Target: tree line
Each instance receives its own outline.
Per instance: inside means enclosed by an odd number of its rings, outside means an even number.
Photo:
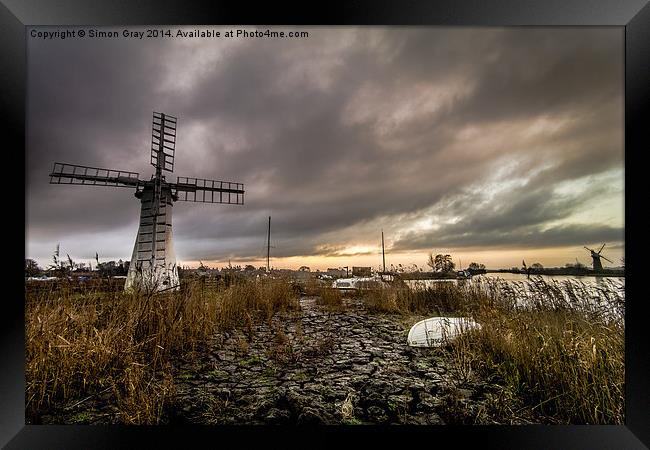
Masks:
[[[76,274],[91,272],[95,272],[102,276],[110,277],[111,276],[126,276],[128,272],[130,261],[122,261],[124,260],[101,262],[99,260],[99,256],[96,252],[96,264],[94,270],[91,263],[75,262],[67,253],[65,259],[61,258],[59,254],[59,246],[57,245],[56,249],[52,256],[52,263],[45,268],[41,268],[35,260],[30,258],[25,258],[25,277],[51,276],[60,277],[64,277]]]

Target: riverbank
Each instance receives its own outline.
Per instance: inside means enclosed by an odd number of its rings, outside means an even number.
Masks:
[[[417,316],[405,317],[386,314],[369,314],[362,299],[344,299],[341,308],[332,309],[318,304],[318,297],[301,297],[299,311],[278,313],[271,321],[256,324],[250,334],[238,329],[216,335],[195,351],[174,359],[171,373],[173,394],[162,412],[161,423],[172,424],[415,424],[424,425],[498,423],[489,417],[490,399],[498,395],[499,389],[466,374],[457,366],[450,348],[434,349],[412,348],[405,345],[409,325]],[[73,423],[110,424],[119,421],[115,406],[100,397],[72,407],[62,409],[42,416],[41,423]],[[534,419],[514,416],[504,423],[535,423]]]
[[[545,268],[543,269],[530,269],[529,271],[519,270],[518,271],[501,269],[496,270],[492,269],[485,270],[485,273],[496,274],[501,274],[505,273],[512,274],[518,274],[530,276],[560,276],[583,277],[625,277],[625,271],[622,269],[605,269],[601,271],[596,271],[586,268]]]
[[[243,333],[234,333],[211,343],[209,352],[198,360],[186,362],[178,368],[178,404],[171,422],[213,424],[411,424],[434,425],[449,423],[476,422],[486,400],[487,386],[477,380],[460,382],[451,359],[445,352],[411,348],[405,345],[407,330],[395,317],[369,314],[361,299],[345,299],[342,308],[332,310],[317,304],[316,297],[302,297],[300,312],[279,315],[269,324],[264,323],[257,326],[250,341]],[[458,399],[458,409],[448,408],[448,402]]]
[[[567,277],[574,277],[578,279],[585,277],[608,277],[625,278],[625,271],[616,269],[607,269],[597,272],[586,268],[582,269],[566,268],[548,268],[546,269],[532,269],[528,272],[521,270],[497,269],[484,269],[477,271],[468,271],[474,276],[488,275],[487,276],[511,275],[527,277],[533,277],[537,276],[552,277],[562,276]],[[408,272],[397,274],[401,280],[434,280],[457,279],[462,279],[465,277],[458,277],[456,272],[441,273],[433,272]]]
[[[390,288],[343,297],[336,291],[314,284],[301,293],[286,280],[265,280],[238,283],[209,290],[187,289],[181,293],[146,297],[116,293],[67,298],[59,293],[51,297],[30,298],[27,303],[27,423],[152,424],[196,423],[207,424],[288,424],[299,423],[356,424],[623,423],[623,327],[619,316],[607,320],[591,303],[562,301],[557,291],[541,285],[527,308],[515,308],[511,300],[518,293],[490,290],[497,287],[448,284],[417,291],[401,288]],[[406,345],[407,330],[418,320],[435,315],[469,315],[484,326],[441,348],[411,348]],[[570,294],[577,300],[592,293],[573,289]]]

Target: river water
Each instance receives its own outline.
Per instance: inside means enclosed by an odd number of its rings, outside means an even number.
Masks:
[[[625,299],[625,277],[563,276],[533,276],[529,278],[524,274],[500,273],[489,273],[473,277],[469,280],[409,280],[405,282],[412,289],[416,290],[439,287],[445,284],[455,284],[469,288],[475,287],[494,292],[495,289],[520,306],[539,304],[551,304],[578,307],[598,315],[619,320],[623,319]]]
[[[599,285],[607,283],[606,279],[616,284],[625,285],[625,277],[607,277],[585,276],[557,275],[531,275],[530,279],[531,279],[538,277],[546,281],[557,281],[559,282],[567,280],[581,282],[587,284],[592,284]],[[499,278],[505,281],[527,281],[529,279],[525,274],[505,273],[489,273],[477,276],[476,279],[487,278]]]
[[[474,283],[491,280],[495,280],[499,279],[508,282],[525,282],[540,278],[547,282],[556,282],[561,283],[566,281],[582,283],[586,285],[601,286],[605,286],[610,284],[619,287],[625,287],[625,277],[607,277],[585,276],[555,275],[531,275],[529,279],[525,274],[505,273],[488,273],[486,274],[478,275],[471,278],[469,282]],[[407,284],[412,288],[434,286],[440,283],[463,283],[469,280],[453,280],[407,280]]]

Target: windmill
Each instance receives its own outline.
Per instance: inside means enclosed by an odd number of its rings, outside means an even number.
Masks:
[[[176,138],[177,118],[158,112],[153,112],[152,129],[151,164],[155,169],[155,174],[148,180],[139,179],[139,173],[133,172],[59,163],[55,163],[50,175],[50,184],[67,184],[135,188],[135,197],[141,201],[140,221],[125,286],[127,290],[141,287],[156,291],[179,288],[178,273],[172,239],[172,206],[175,201],[183,201],[209,203],[244,204],[243,184],[230,182],[184,177],[177,177],[176,182],[166,181],[163,171],[173,172]]]
[[[606,244],[603,244],[598,252],[584,246],[584,248],[591,252],[592,262],[593,260],[593,270],[596,271],[601,271],[604,269],[600,260],[601,258],[606,260],[610,262],[613,262],[601,254],[601,253],[605,245]]]

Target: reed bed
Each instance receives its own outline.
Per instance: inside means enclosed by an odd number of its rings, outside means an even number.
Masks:
[[[271,320],[277,312],[299,309],[298,291],[287,279],[234,279],[208,287],[201,279],[186,283],[181,291],[170,293],[150,293],[102,292],[63,285],[26,293],[26,414],[33,424],[44,414],[63,417],[62,410],[76,411],[75,406],[98,399],[111,406],[111,422],[130,424],[162,424],[174,398],[171,364],[175,357],[185,355],[204,343],[215,333],[241,327],[251,337],[254,323]],[[511,283],[495,280],[466,283],[442,283],[413,289],[398,285],[356,293],[371,312],[397,314],[407,317],[414,314],[469,316],[481,324],[481,329],[468,332],[453,342],[447,350],[456,364],[460,384],[477,374],[499,389],[499,394],[487,398],[485,423],[507,423],[514,416],[536,417],[544,423],[599,424],[619,424],[624,422],[624,292],[619,285],[607,279],[595,286],[573,281],[549,282],[540,278],[525,282]],[[330,309],[342,309],[343,302],[339,291],[315,283],[307,287],[320,297],[316,300]]]
[[[487,293],[474,289],[466,289],[447,282],[426,287],[424,285],[412,289],[405,285],[393,285],[385,286],[380,289],[371,289],[359,291],[358,295],[362,297],[366,306],[371,312],[380,313],[453,315],[469,312],[479,307],[486,298]]]
[[[55,288],[26,295],[26,413],[30,421],[38,423],[43,412],[56,414],[92,398],[103,398],[115,409],[111,421],[128,424],[159,424],[173,396],[173,380],[171,376],[171,358],[193,350],[216,332],[238,327],[250,327],[255,321],[268,320],[278,311],[299,308],[298,296],[284,280],[238,281],[229,285],[206,290],[200,283],[193,283],[176,292],[162,293],[143,293],[85,291],[81,294],[72,289]]]
[[[217,314],[217,321],[221,329],[226,330],[260,320],[270,321],[274,314],[278,312],[299,309],[299,295],[288,280],[280,279],[265,279],[259,280],[243,281],[232,285],[223,292],[215,291],[211,293],[212,297],[218,305]]]
[[[341,311],[345,309],[345,305],[343,301],[343,297],[341,293],[338,289],[326,286],[322,286],[318,291],[318,296],[316,302],[321,305],[325,306],[328,310],[335,311]]]
[[[371,311],[403,314],[460,315],[471,317],[482,325],[481,329],[465,333],[450,345],[450,354],[460,368],[457,375],[460,379],[476,372],[501,389],[500,399],[510,398],[514,401],[504,403],[494,398],[486,404],[493,422],[504,422],[514,415],[513,404],[517,403],[518,415],[523,410],[547,423],[578,424],[622,424],[624,420],[624,322],[625,304],[623,286],[608,279],[594,286],[576,281],[546,281],[539,277],[527,282],[510,283],[499,280],[484,280],[478,283],[441,283],[435,286],[412,289],[391,287],[365,294],[366,304]]]

